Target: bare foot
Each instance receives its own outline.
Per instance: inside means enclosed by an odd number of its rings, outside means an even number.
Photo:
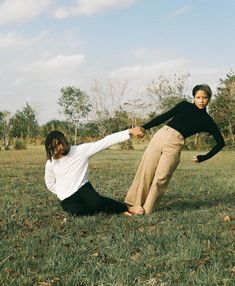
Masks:
[[[125,216],[129,216],[127,217],[134,216],[128,211],[127,211],[123,212],[124,217]]]
[[[128,208],[128,212],[134,215],[140,215],[144,214],[144,210],[143,207],[139,206],[131,206]]]

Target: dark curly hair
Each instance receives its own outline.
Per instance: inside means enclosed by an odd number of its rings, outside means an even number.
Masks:
[[[53,145],[53,141],[56,140],[57,140],[57,142],[62,144],[65,148],[64,156],[65,154],[66,156],[69,152],[70,148],[70,144],[69,144],[67,139],[63,133],[59,131],[55,130],[53,131],[51,131],[47,136],[45,140],[45,147],[47,158],[48,160],[49,158],[50,162],[54,154],[54,149],[55,149]]]

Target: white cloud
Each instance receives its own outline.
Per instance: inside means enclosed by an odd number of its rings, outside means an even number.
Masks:
[[[145,90],[147,85],[153,80],[157,80],[160,75],[170,76],[175,73],[180,75],[189,72],[188,68],[188,64],[189,64],[188,60],[181,58],[177,58],[179,59],[175,59],[162,62],[156,64],[148,65],[147,64],[143,65],[125,66],[115,70],[108,75],[109,78],[120,80],[127,80],[129,84],[128,83],[129,93],[129,98],[135,97],[139,94],[140,95]]]
[[[134,55],[138,58],[143,59],[148,59],[146,58],[153,59],[153,57],[159,56],[160,53],[159,52],[157,49],[146,48],[142,47],[144,48],[140,48],[134,51]]]
[[[193,68],[190,70],[190,74],[189,81],[191,84],[191,86],[204,83],[209,84],[213,91],[215,91],[218,86],[220,77],[221,78],[225,78],[227,73],[229,72],[229,69],[222,67],[224,68]]]
[[[21,77],[16,78],[13,83],[13,85],[17,87],[18,86],[20,86],[26,83],[27,81],[27,79],[23,76],[19,76]]]
[[[57,55],[56,57],[46,60],[40,60],[33,63],[29,65],[24,68],[24,71],[35,72],[40,72],[45,71],[50,72],[53,70],[56,72],[61,72],[59,71],[65,72],[69,69],[74,69],[78,68],[83,64],[85,60],[85,55],[76,54],[74,55]]]
[[[139,48],[141,49],[137,49],[134,53],[136,57],[141,57],[139,58],[146,57],[148,54],[148,49],[146,48]]]
[[[161,74],[166,73],[171,74],[169,73],[180,72],[186,69],[188,62],[186,59],[173,59],[175,60],[171,60],[152,65],[144,65],[126,66],[118,69],[110,73],[110,77],[114,77],[126,79],[132,81],[132,80],[137,81],[140,83],[143,83],[150,80],[155,79]]]
[[[13,32],[9,32],[8,34],[0,34],[0,48],[6,48],[17,45],[21,43],[22,43],[23,39],[20,38],[16,36],[17,35]]]
[[[4,96],[5,99],[4,104],[4,108],[13,112],[18,109],[20,109],[28,102],[33,105],[39,106],[42,113],[42,117],[40,116],[40,122],[44,122],[53,118],[58,117],[58,108],[57,101],[62,87],[71,85],[80,86],[83,84],[83,73],[85,66],[83,66],[86,60],[85,55],[79,54],[72,54],[68,55],[60,54],[49,58],[50,57],[45,58],[26,64],[26,59],[21,63],[14,63],[10,66],[7,71],[0,65],[0,77],[0,84],[1,88],[0,93],[0,97]],[[6,78],[1,77],[4,73],[8,74]]]
[[[50,5],[51,1],[52,0],[5,0],[0,6],[0,24],[14,23],[19,22],[26,20],[31,19],[38,16]]]
[[[187,13],[187,12],[192,10],[192,7],[188,5],[186,6],[185,6],[176,10],[172,11],[169,15],[170,18],[175,17],[181,16],[183,14]]]
[[[123,8],[131,6],[137,0],[81,0],[77,0],[75,5],[68,6],[66,7],[62,7],[58,8],[55,12],[55,16],[56,18],[61,19],[71,16],[87,15],[91,15],[103,12],[108,10],[115,9]]]
[[[173,60],[162,62],[158,64],[150,65],[142,65],[128,66],[122,67],[114,71],[109,73],[108,77],[113,79],[122,80],[128,80],[129,95],[128,93],[129,99],[134,98],[139,95],[143,96],[145,90],[148,84],[153,80],[157,80],[160,75],[168,77],[174,75],[174,74],[181,75],[189,73],[190,75],[185,84],[185,93],[190,95],[193,87],[198,84],[207,83],[212,89],[214,94],[219,84],[219,78],[225,78],[229,70],[225,68],[205,68],[207,67],[195,68],[187,59],[176,59]]]
[[[43,39],[47,34],[47,32],[46,31],[41,33],[40,35],[33,38],[28,38],[17,35],[18,34],[14,31],[12,31],[5,34],[0,34],[0,48],[8,48],[13,47],[13,48],[30,45]]]

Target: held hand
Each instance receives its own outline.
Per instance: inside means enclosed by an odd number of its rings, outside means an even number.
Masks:
[[[143,138],[145,134],[145,129],[142,127],[135,127],[130,129],[129,130],[129,134],[132,135],[137,138]]]
[[[195,156],[190,160],[194,163],[198,163],[198,161],[197,156]]]

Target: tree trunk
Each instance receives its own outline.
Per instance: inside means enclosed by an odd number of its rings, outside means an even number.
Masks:
[[[9,143],[8,139],[6,135],[4,135],[3,140],[3,145],[2,146],[4,150],[9,150]]]

